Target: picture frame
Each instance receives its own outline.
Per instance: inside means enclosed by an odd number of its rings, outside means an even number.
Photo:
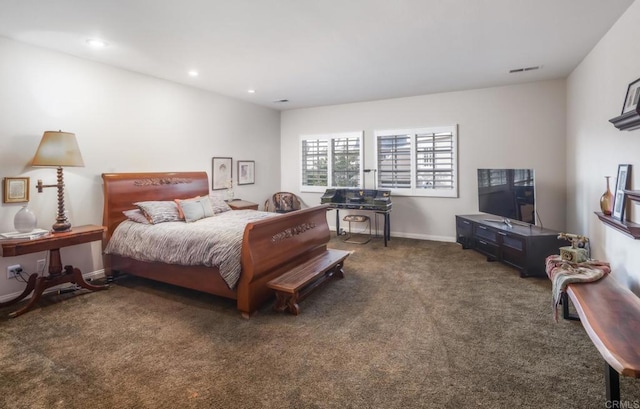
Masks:
[[[212,157],[212,190],[219,190],[231,188],[233,172],[232,163],[233,161],[231,157]]]
[[[618,170],[615,189],[612,216],[613,218],[622,222],[624,218],[626,195],[624,191],[629,188],[630,176],[632,165],[630,164],[618,164]]]
[[[5,177],[3,184],[3,203],[21,203],[29,201],[29,197],[30,177]]]
[[[238,178],[237,185],[247,185],[255,183],[255,161],[251,160],[237,160],[237,180]]]
[[[631,111],[635,111],[637,109],[640,98],[640,78],[629,84],[625,98],[623,107],[622,114],[624,114]]]

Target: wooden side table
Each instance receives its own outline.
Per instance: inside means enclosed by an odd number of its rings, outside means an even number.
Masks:
[[[246,210],[244,209],[253,210],[258,210],[258,204],[251,202],[243,200],[237,199],[239,200],[234,200],[227,202],[227,203],[232,210]]]
[[[38,302],[44,291],[48,288],[69,282],[93,291],[107,289],[109,285],[92,285],[85,281],[80,270],[69,265],[62,266],[60,255],[60,248],[102,240],[106,230],[103,226],[87,225],[74,227],[71,231],[52,234],[32,240],[0,240],[1,247],[0,256],[9,257],[50,250],[48,276],[40,276],[36,273],[30,274],[25,290],[16,298],[0,304],[1,307],[12,305],[25,298],[33,291],[34,293],[28,304],[22,308],[9,314],[10,317],[16,317],[26,312]]]

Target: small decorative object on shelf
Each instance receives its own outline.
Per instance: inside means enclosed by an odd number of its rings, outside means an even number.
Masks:
[[[233,181],[234,180],[230,179],[226,182],[225,186],[226,188],[227,201],[232,201],[234,198]]]
[[[609,181],[611,176],[605,176],[606,180],[606,190],[600,199],[600,207],[604,215],[611,215],[613,207],[613,195],[610,189]]]
[[[625,204],[626,196],[624,191],[629,188],[629,183],[632,165],[628,164],[620,164],[618,167],[618,171],[616,185],[614,200],[613,205],[613,210],[611,216],[616,219],[620,221],[624,221]]]
[[[35,229],[37,222],[37,217],[27,206],[23,206],[16,214],[14,217],[14,227],[17,232],[22,233],[27,233],[31,232]]]

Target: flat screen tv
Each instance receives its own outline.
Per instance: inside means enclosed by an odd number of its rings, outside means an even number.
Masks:
[[[512,220],[535,225],[536,217],[534,169],[477,169],[479,210],[478,211],[503,218],[495,221],[502,221],[509,225]]]

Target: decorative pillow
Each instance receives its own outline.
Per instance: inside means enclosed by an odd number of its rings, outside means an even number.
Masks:
[[[127,218],[128,219],[132,221],[144,224],[150,224],[149,220],[147,219],[140,209],[130,209],[132,210],[127,210],[123,211],[123,213]]]
[[[193,199],[183,200],[178,200],[179,207],[182,211],[186,222],[192,222],[208,217],[215,216],[212,207],[211,202],[208,196],[204,196]]]
[[[209,196],[214,214],[217,214],[225,212],[231,210],[231,209],[225,201],[219,196],[215,196],[211,195],[212,196]]]
[[[199,196],[195,196],[197,197],[194,197],[186,199],[174,199],[174,201],[177,205],[179,216],[180,219],[183,220],[185,219],[184,214],[180,205],[180,202],[186,200],[196,199],[200,197]]]
[[[134,203],[144,214],[152,225],[165,222],[181,221],[176,203],[173,201],[147,201],[141,202]]]

